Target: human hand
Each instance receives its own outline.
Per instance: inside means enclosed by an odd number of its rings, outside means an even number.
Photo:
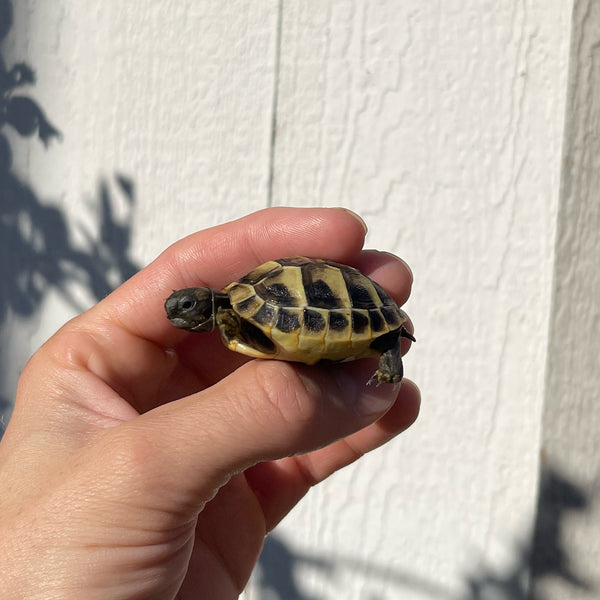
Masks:
[[[94,307],[65,325],[29,361],[19,383],[15,410],[0,446],[0,484],[2,491],[0,519],[0,587],[3,597],[35,599],[231,599],[241,594],[261,550],[264,537],[312,486],[408,427],[418,415],[419,390],[406,379],[401,386],[365,386],[377,363],[371,359],[320,367],[247,359],[224,348],[217,332],[195,336],[172,327],[164,315],[163,302],[172,290],[199,284],[219,288],[267,260],[290,255],[308,255],[353,264],[383,285],[401,306],[410,294],[411,276],[405,264],[386,253],[362,250],[364,227],[350,212],[337,209],[267,209],[239,220],[191,235],[173,245],[151,264]]]

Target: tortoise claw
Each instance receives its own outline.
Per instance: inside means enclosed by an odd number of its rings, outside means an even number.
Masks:
[[[397,375],[393,375],[384,372],[379,369],[378,368],[368,381],[366,385],[370,385],[374,381],[376,381],[376,387],[378,387],[383,383],[390,383],[395,384],[400,383],[402,378]]]

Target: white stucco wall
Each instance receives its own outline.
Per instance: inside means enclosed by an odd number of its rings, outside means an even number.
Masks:
[[[410,263],[416,279],[408,308],[419,340],[406,360],[406,375],[419,383],[423,393],[422,417],[406,434],[311,492],[274,534],[288,552],[298,598],[393,599],[468,598],[468,580],[505,579],[526,568],[521,550],[530,537],[535,508],[564,119],[571,10],[571,1],[350,1],[177,2],[55,1],[18,0],[10,53],[35,67],[39,80],[31,91],[65,138],[47,151],[31,141],[15,140],[15,167],[41,198],[59,204],[71,218],[95,230],[98,179],[124,173],[135,185],[132,255],[143,265],[179,236],[269,205],[344,205],[364,215],[370,228],[367,245],[397,253]],[[10,372],[75,310],[53,292],[36,321],[18,324],[23,344]],[[249,600],[278,598],[255,578],[246,595]]]

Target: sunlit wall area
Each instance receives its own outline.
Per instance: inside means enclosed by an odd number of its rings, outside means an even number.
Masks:
[[[593,81],[600,84],[595,55],[600,18],[594,2],[553,0],[451,1],[447,2],[342,0],[153,2],[0,0],[3,122],[0,132],[0,303],[0,407],[8,419],[18,373],[31,353],[66,320],[96,302],[181,236],[268,206],[345,206],[361,214],[369,226],[367,245],[401,255],[414,271],[414,289],[407,306],[418,340],[405,360],[406,375],[422,387],[421,418],[408,432],[311,492],[266,541],[261,561],[244,596],[249,600],[557,598],[595,598],[600,588],[592,567],[600,556],[597,545],[589,558],[569,542],[600,521],[592,509],[595,469],[595,451],[594,420],[596,318],[595,241],[594,183],[586,174],[595,170],[597,113]],[[561,430],[568,412],[569,372],[578,376],[577,415]],[[555,456],[577,439],[581,447],[559,464],[542,461],[542,449]],[[570,510],[580,528],[570,533],[563,521]]]

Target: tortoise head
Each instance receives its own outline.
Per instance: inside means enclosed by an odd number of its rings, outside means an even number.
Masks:
[[[215,326],[215,293],[211,288],[203,287],[189,288],[174,291],[167,299],[164,306],[168,318],[174,326],[191,331],[200,332],[209,332],[214,330]]]

